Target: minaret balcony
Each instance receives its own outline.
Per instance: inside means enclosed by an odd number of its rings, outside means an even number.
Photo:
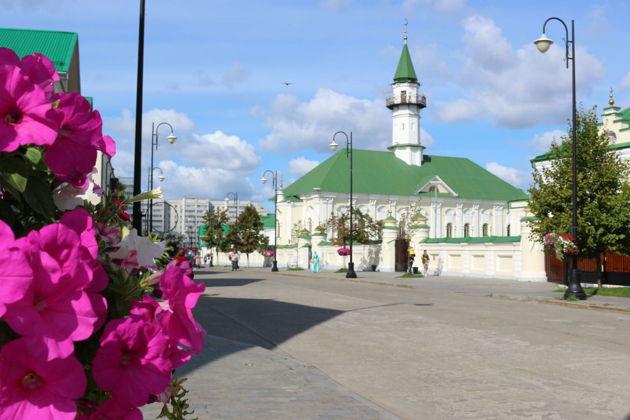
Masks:
[[[426,96],[422,95],[421,96],[417,95],[399,95],[397,96],[390,96],[386,98],[386,106],[391,110],[394,106],[410,104],[411,105],[416,105],[420,108],[426,108]]]

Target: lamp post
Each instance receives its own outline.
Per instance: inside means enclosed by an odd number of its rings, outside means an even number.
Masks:
[[[137,79],[136,106],[135,136],[134,147],[134,175],[133,196],[140,195],[142,147],[142,115],[143,85],[144,39],[145,5],[145,0],[140,0],[139,21],[138,54]],[[142,221],[141,206],[139,201],[133,203],[132,220],[132,225],[139,234],[142,230]]]
[[[146,213],[147,216],[145,226],[148,235],[153,232],[153,200],[151,199],[148,206]],[[150,168],[149,175],[147,179],[147,191],[151,191],[153,188],[153,171],[157,170],[161,173],[158,178],[161,183],[165,180],[164,171],[158,166]]]
[[[170,127],[170,134],[167,138],[170,144],[173,144],[177,138],[174,134],[173,126],[167,122],[161,122],[156,125],[153,121],[152,125],[151,144],[151,153],[148,182],[148,191],[153,190],[153,170],[157,168],[154,165],[154,151],[158,149],[159,139],[159,128],[163,125]],[[148,231],[149,235],[152,231],[153,212],[152,205],[153,200],[151,199],[149,203],[148,219],[149,218]],[[164,177],[162,169],[158,168],[162,174],[159,181],[164,181]]]
[[[349,196],[350,204],[349,208],[350,214],[350,230],[349,235],[350,255],[347,272],[345,278],[358,278],[354,269],[353,254],[353,152],[352,131],[349,136],[343,131],[337,131],[333,136],[332,141],[329,146],[332,151],[334,151],[338,148],[338,144],[335,141],[335,137],[340,134],[344,135],[346,139],[346,154],[349,161],[349,171],[350,179]]]
[[[572,211],[571,234],[577,242],[577,133],[576,88],[575,65],[575,52],[574,21],[571,19],[571,36],[569,39],[569,34],[568,27],[562,19],[555,17],[550,17],[544,22],[541,37],[533,42],[541,53],[545,53],[553,43],[552,39],[547,38],[545,30],[548,22],[552,20],[556,20],[564,26],[565,32],[565,51],[566,67],[568,68],[570,60],[572,64],[572,204]],[[586,299],[586,295],[580,284],[578,269],[578,257],[574,254],[571,259],[571,265],[568,286],[563,298],[575,297],[581,300]],[[571,51],[569,54],[569,44],[571,44]]]
[[[266,170],[263,174],[260,180],[262,184],[265,184],[267,181],[264,174],[270,173],[272,177],[272,183],[274,190],[274,254],[273,265],[271,271],[276,272],[278,271],[277,262],[277,206],[278,184],[277,171]]]

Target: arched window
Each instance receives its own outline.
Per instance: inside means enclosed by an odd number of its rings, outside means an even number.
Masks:
[[[509,224],[508,223],[506,230],[506,236],[511,236],[511,228]]]
[[[446,228],[446,236],[447,238],[451,238],[452,236],[452,223],[447,223]]]
[[[407,101],[407,94],[406,90],[402,90],[401,93],[401,103],[406,103]]]
[[[470,227],[469,223],[465,223],[467,224],[464,224],[464,237],[466,238],[470,236]]]
[[[488,235],[488,224],[486,223],[485,222],[482,226],[482,235],[483,237],[487,237]],[[508,228],[508,233],[509,231],[509,226]],[[509,237],[509,232],[508,235]]]

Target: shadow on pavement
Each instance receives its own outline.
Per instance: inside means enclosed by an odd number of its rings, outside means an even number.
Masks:
[[[178,369],[178,376],[184,376],[208,363],[231,354],[253,346],[259,346],[270,350],[294,336],[343,313],[342,311],[328,309],[283,302],[267,299],[250,299],[226,298],[203,295],[199,300],[194,312],[195,318],[204,328],[207,332],[204,349],[200,354],[194,356],[190,363]],[[218,346],[216,337],[227,338]],[[227,284],[232,280],[224,280]],[[211,282],[212,287],[217,285]]]
[[[198,282],[204,282],[206,286],[213,287],[223,287],[238,286],[242,286],[253,283],[258,282],[263,280],[261,279],[249,279],[237,278],[233,279],[227,278],[218,278],[216,279],[199,279]]]

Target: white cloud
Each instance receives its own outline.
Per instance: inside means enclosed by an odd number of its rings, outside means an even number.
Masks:
[[[230,136],[220,131],[216,131],[215,133],[202,135],[194,134],[186,139],[185,143],[179,152],[181,157],[184,162],[210,167],[233,170],[250,170],[257,166],[261,159],[255,153],[254,147],[250,144],[236,136]]]
[[[418,73],[418,76],[421,81],[425,81],[433,76],[437,77],[443,83],[444,80],[448,80],[452,78],[452,74],[444,60],[444,53],[437,44],[426,44],[413,42],[411,49],[413,59],[414,67]],[[391,47],[394,51],[397,59],[401,51],[399,47]]]
[[[606,12],[605,8],[600,6],[594,6],[589,15],[591,21],[589,25],[589,29],[591,32],[600,33],[608,31],[609,27],[609,23],[605,12]]]
[[[475,63],[469,63],[475,66],[479,66],[483,70],[492,73],[499,73],[509,67],[514,63],[515,55],[511,46],[503,36],[501,29],[497,27],[493,20],[482,16],[470,16],[463,21],[463,26],[465,33],[464,41],[470,58]]]
[[[447,122],[468,121],[472,120],[477,117],[478,117],[481,111],[477,103],[464,99],[456,99],[441,108],[438,116],[440,120]]]
[[[172,124],[175,135],[179,137],[183,133],[191,132],[194,128],[194,123],[189,117],[172,109],[154,109],[143,113],[142,124],[143,146],[147,143],[146,149],[150,150],[148,146],[151,140],[152,124],[158,125],[163,122]],[[104,133],[110,133],[118,143],[134,143],[135,133],[135,117],[129,109],[122,109],[120,117],[108,118],[104,120]],[[163,144],[170,133],[170,128],[164,124],[158,128],[158,136],[159,145]]]
[[[260,161],[252,145],[236,136],[231,136],[220,131],[206,134],[197,134],[193,132],[195,126],[188,116],[173,110],[164,110],[154,109],[143,114],[143,131],[142,190],[146,189],[147,177],[150,165],[151,141],[151,123],[169,122],[172,126],[177,139],[173,145],[168,143],[167,138],[171,129],[166,125],[159,126],[159,146],[154,157],[154,165],[161,168],[166,179],[162,184],[155,176],[153,184],[162,186],[167,198],[193,198],[222,199],[227,191],[238,191],[240,196],[245,199],[252,195],[253,189],[247,177],[251,174]],[[107,119],[105,123],[106,131],[112,133],[117,143],[118,153],[113,159],[113,166],[117,176],[133,176],[135,121],[130,111],[124,109],[119,117]]]
[[[236,84],[246,80],[248,76],[248,72],[243,68],[239,62],[235,62],[231,64],[231,65],[223,75],[223,81],[224,85],[230,88]]]
[[[266,122],[271,131],[260,143],[264,149],[287,153],[311,149],[326,153],[333,134],[338,130],[353,131],[353,144],[354,148],[384,150],[391,142],[391,113],[384,105],[382,99],[372,100],[359,99],[338,93],[328,89],[319,89],[309,102],[300,102],[295,96],[284,94],[276,96],[268,113]]]
[[[314,160],[310,160],[304,157],[298,157],[289,161],[289,166],[286,173],[300,177],[308,172],[317,166],[321,162]]]
[[[551,130],[553,131],[548,131],[541,134],[535,135],[533,139],[529,141],[529,144],[533,146],[538,153],[545,153],[549,151],[552,142],[560,143],[563,140],[560,138],[567,135],[567,133],[560,130]]]
[[[630,70],[623,78],[621,82],[621,88],[625,90],[630,90]]]
[[[114,169],[116,176],[121,177],[129,177],[133,176],[134,154],[124,150],[119,149],[116,154],[112,159],[112,165]]]
[[[458,98],[440,106],[437,112],[439,118],[446,121],[456,121],[467,120],[475,116],[485,116],[498,125],[512,127],[524,127],[542,124],[556,124],[565,121],[570,116],[571,86],[571,73],[564,65],[565,50],[560,39],[546,54],[540,54],[532,43],[518,48],[511,46],[493,20],[485,17],[473,16],[463,20],[465,52],[466,53],[458,82],[465,90],[466,94],[464,98]],[[576,83],[581,93],[590,93],[594,82],[603,75],[604,67],[597,59],[589,54],[582,48],[577,48],[576,55],[579,64],[576,68]]]
[[[218,168],[206,167],[193,167],[180,165],[173,161],[169,160],[160,161],[159,167],[163,170],[165,178],[164,182],[158,183],[157,179],[155,184],[161,186],[165,197],[174,199],[181,198],[192,198],[219,199],[224,198],[227,191],[238,191],[240,198],[245,199],[251,196],[253,189],[251,182],[245,177],[242,172]]]
[[[431,135],[431,134],[421,127],[420,130],[420,137],[421,135],[420,142],[422,146],[428,147],[432,146],[435,142],[434,138]]]
[[[529,173],[523,172],[516,169],[503,166],[495,162],[491,162],[486,165],[486,169],[495,175],[507,182],[515,186],[522,188],[527,188],[531,181],[531,174]]]

